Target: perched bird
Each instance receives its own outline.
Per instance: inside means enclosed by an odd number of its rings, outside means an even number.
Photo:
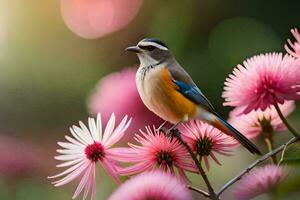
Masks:
[[[242,134],[227,122],[217,113],[212,105],[197,86],[189,75],[175,59],[167,46],[162,41],[152,38],[148,38],[140,41],[137,45],[126,48],[127,51],[135,52],[139,59],[140,65],[136,75],[136,82],[139,94],[143,102],[148,108],[150,110],[163,119],[175,125],[190,119],[198,119],[206,122],[217,128],[221,131],[233,137],[237,140],[252,153],[257,154],[261,154],[257,147]]]

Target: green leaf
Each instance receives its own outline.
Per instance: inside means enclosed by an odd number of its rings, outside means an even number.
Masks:
[[[292,144],[289,146],[287,148],[284,154],[283,159],[283,163],[290,164],[300,164],[300,143],[298,142],[293,144]]]

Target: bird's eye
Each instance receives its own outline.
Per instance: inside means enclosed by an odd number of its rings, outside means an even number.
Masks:
[[[152,51],[157,47],[155,47],[151,45],[144,46],[140,45],[139,46],[140,48],[148,51]]]

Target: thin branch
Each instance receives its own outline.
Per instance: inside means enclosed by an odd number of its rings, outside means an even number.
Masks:
[[[210,198],[210,196],[207,192],[193,186],[189,185],[188,184],[187,188],[198,193],[203,195],[205,197]]]
[[[274,105],[277,112],[280,118],[285,125],[288,129],[295,137],[299,137],[299,135],[295,129],[290,125],[282,113],[279,107],[278,103],[275,103]]]
[[[254,162],[250,165],[244,170],[239,174],[229,181],[217,192],[217,196],[219,197],[226,189],[239,180],[247,173],[256,166],[270,157],[276,154],[281,151],[289,145],[295,142],[300,138],[298,137],[294,137],[287,142],[270,152],[266,154]]]
[[[210,183],[208,178],[206,174],[196,156],[193,152],[189,146],[181,137],[181,133],[176,129],[172,129],[174,130],[171,130],[173,134],[172,135],[177,138],[180,143],[185,147],[191,156],[195,163],[205,183],[206,184],[210,195],[209,195],[211,199],[215,200],[219,200],[219,199]]]
[[[283,143],[284,147],[282,151],[281,157],[278,163],[278,167],[283,161],[283,158],[286,150],[288,146],[292,143],[294,142],[290,140],[290,141],[284,144]]]

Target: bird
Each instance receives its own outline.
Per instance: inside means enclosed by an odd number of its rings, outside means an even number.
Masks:
[[[201,120],[213,126],[228,135],[234,138],[249,151],[253,154],[261,155],[261,153],[257,147],[248,139],[225,120],[218,114],[208,99],[194,82],[191,77],[177,61],[168,47],[164,42],[154,38],[146,38],[139,41],[137,45],[128,47],[126,49],[127,51],[136,53],[140,63],[139,67],[136,74],[136,83],[138,92],[143,102],[148,109],[164,120],[174,125],[174,127],[189,120]]]

